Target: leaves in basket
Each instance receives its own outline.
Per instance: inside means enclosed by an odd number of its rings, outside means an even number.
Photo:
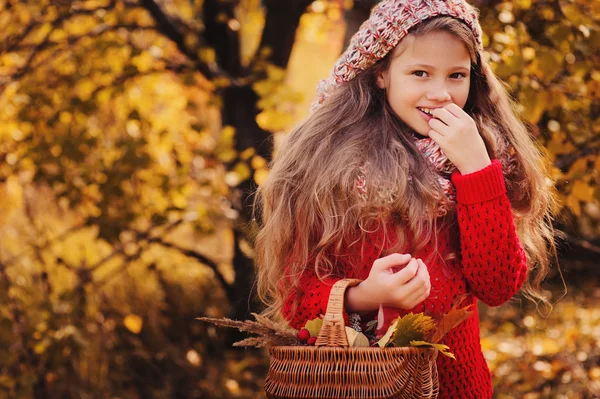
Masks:
[[[316,318],[312,320],[310,320],[305,324],[304,328],[305,328],[310,332],[310,336],[313,337],[317,337],[321,329],[323,323],[323,319],[321,318]]]
[[[350,347],[369,347],[370,345],[369,340],[366,335],[353,329],[353,328],[346,326],[345,329],[348,342]]]
[[[468,310],[473,306],[471,305],[458,309],[458,307],[466,297],[468,295],[464,295],[457,299],[450,311],[439,320],[437,328],[430,339],[431,343],[437,343],[451,330],[467,319],[471,317],[474,311]]]
[[[435,329],[436,325],[434,320],[429,316],[420,313],[416,314],[410,313],[402,317],[397,318],[390,326],[384,336],[378,341],[378,345],[381,347],[392,345],[399,347],[408,346],[410,345],[410,341],[423,341],[426,335]]]
[[[360,332],[354,341],[353,346],[358,347],[370,347],[370,343],[369,340],[365,334],[361,333]]]
[[[353,346],[355,340],[359,333],[359,332],[354,329],[350,327],[346,326],[345,329],[347,340],[349,345],[352,346]]]
[[[394,334],[399,321],[399,317],[392,322],[387,331],[384,335],[377,343],[382,348],[388,345],[388,344],[391,340],[393,335]]]
[[[377,323],[378,323],[377,320],[370,320],[366,325],[365,332],[372,333],[374,333]]]
[[[449,348],[447,345],[436,343],[431,343],[423,341],[410,341],[410,345],[415,347],[424,346],[429,346],[439,350],[440,353],[446,356],[456,360],[456,359],[453,353],[449,352]]]

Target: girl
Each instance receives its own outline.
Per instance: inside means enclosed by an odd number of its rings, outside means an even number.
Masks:
[[[320,84],[313,112],[290,135],[272,163],[268,180],[258,189],[256,208],[261,226],[256,241],[259,293],[268,306],[267,315],[282,314],[292,327],[299,329],[309,320],[324,314],[332,285],[341,278],[357,278],[364,281],[347,291],[345,303],[347,324],[351,313],[361,316],[363,323],[373,319],[380,304],[384,307],[386,329],[392,320],[409,312],[424,312],[435,317],[448,312],[456,299],[467,293],[463,306],[481,301],[495,307],[509,300],[521,287],[530,298],[545,301],[539,292],[539,284],[547,272],[553,241],[550,216],[553,200],[543,169],[543,159],[526,129],[514,113],[509,97],[483,57],[481,29],[474,9],[462,0],[384,0],[375,7],[334,67],[331,77]],[[478,319],[476,314],[449,333],[443,340],[455,354],[457,361],[438,355],[440,398],[491,398],[491,376],[481,351]]]

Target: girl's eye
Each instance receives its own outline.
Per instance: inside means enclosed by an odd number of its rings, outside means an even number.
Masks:
[[[418,71],[413,71],[412,74],[418,76],[418,77],[422,77],[424,76],[419,74],[426,74],[427,72],[420,70]]]
[[[465,78],[466,76],[466,74],[462,73],[455,73],[451,75],[452,76],[450,77],[455,76],[458,78]],[[455,75],[460,75],[458,76]]]

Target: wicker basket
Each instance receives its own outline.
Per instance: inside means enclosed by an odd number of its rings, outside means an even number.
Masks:
[[[384,398],[388,399],[429,398],[437,398],[439,390],[436,362],[437,350],[432,348],[398,347],[348,347],[343,316],[344,294],[347,287],[358,284],[361,280],[345,279],[336,283],[332,289],[322,327],[317,339],[315,346],[275,346],[270,349],[270,364],[264,387],[268,399]]]

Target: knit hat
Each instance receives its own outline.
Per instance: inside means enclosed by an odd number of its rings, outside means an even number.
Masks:
[[[373,65],[391,51],[407,34],[410,29],[425,20],[437,16],[450,16],[465,22],[471,29],[475,36],[479,52],[483,51],[482,42],[482,31],[478,21],[478,11],[463,0],[383,0],[372,9],[369,19],[364,22],[352,38],[348,47],[335,64],[329,78],[322,80],[317,87],[317,98],[311,107],[314,111],[331,93],[339,83],[347,82],[353,79],[360,73]]]

